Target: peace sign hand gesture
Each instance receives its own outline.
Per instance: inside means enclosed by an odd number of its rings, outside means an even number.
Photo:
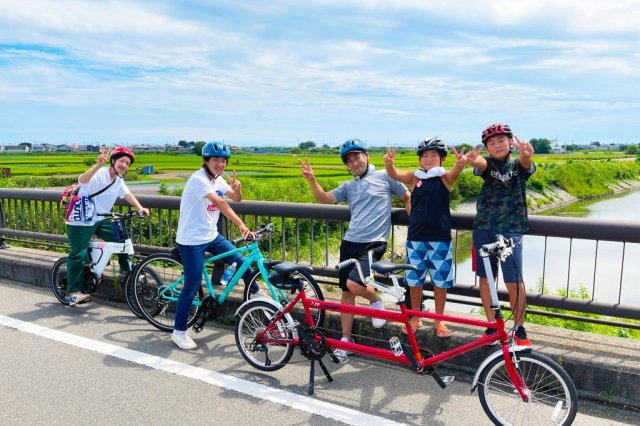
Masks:
[[[239,192],[241,189],[241,183],[236,177],[236,172],[237,171],[233,170],[231,178],[228,173],[224,172],[224,175],[228,181],[231,188],[234,192]]]
[[[457,151],[455,147],[452,147],[452,152],[456,159],[455,164],[458,165],[464,165],[467,161],[467,155],[465,155],[465,150],[467,149],[463,146],[460,152]]]
[[[385,166],[392,166],[397,152],[397,147],[394,147],[393,151],[392,152],[388,146],[386,149],[387,152],[384,155],[384,160]]]
[[[309,161],[306,157],[304,162],[300,159],[298,160],[300,165],[301,165],[301,169],[303,178],[310,182],[316,181],[315,180],[315,176]]]
[[[480,147],[478,150],[475,146],[473,149],[468,152],[466,156],[467,160],[467,163],[473,166],[474,166],[476,160],[480,155],[484,147]]]
[[[534,149],[532,145],[526,141],[521,141],[515,134],[513,139],[512,144],[520,153],[523,158],[532,158],[534,151]]]
[[[98,163],[100,167],[104,166],[111,154],[111,150],[110,148],[106,148],[102,145],[100,148],[100,153],[97,159],[97,163]]]

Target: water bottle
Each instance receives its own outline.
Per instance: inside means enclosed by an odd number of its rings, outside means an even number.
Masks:
[[[234,262],[228,267],[227,267],[223,275],[220,280],[220,284],[223,286],[226,286],[236,270],[236,262]]]

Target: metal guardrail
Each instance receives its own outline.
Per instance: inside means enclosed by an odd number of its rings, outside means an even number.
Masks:
[[[332,280],[338,276],[332,266],[337,262],[337,247],[346,229],[350,216],[348,206],[248,201],[230,204],[251,228],[265,222],[274,222],[281,233],[278,241],[268,240],[262,248],[271,258],[291,260],[312,265],[317,276]],[[602,242],[617,242],[622,244],[618,292],[618,301],[605,303],[594,299],[595,287],[595,270],[591,299],[587,300],[527,292],[528,305],[628,319],[640,320],[640,306],[622,303],[623,283],[623,271],[632,264],[625,256],[627,245],[640,243],[640,222],[595,220],[538,216],[530,216],[530,234],[544,237],[545,253],[542,260],[542,280],[544,284],[547,238],[564,238],[569,240],[569,266],[566,285],[568,290],[571,271],[571,250],[576,240],[595,240],[597,257],[598,244]],[[19,241],[55,247],[66,246],[63,210],[59,205],[59,191],[13,189],[0,189],[0,246],[6,241]],[[180,201],[180,197],[136,195],[142,204],[152,210],[152,217],[138,220],[132,231],[138,252],[145,253],[164,251],[173,246]],[[448,301],[480,306],[477,283],[463,283],[456,280],[456,286],[449,290]],[[392,259],[404,258],[404,250],[395,243],[402,238],[396,235],[409,223],[404,208],[392,210],[393,228],[389,253]],[[470,213],[452,213],[455,246],[472,228],[474,215]],[[573,315],[528,309],[527,313],[640,329],[638,325],[603,319],[578,317]],[[232,239],[234,229],[223,224],[223,231]],[[500,300],[507,301],[509,296],[505,290],[499,290]],[[122,210],[129,206],[120,199],[116,205]],[[456,251],[454,260],[457,271],[460,254]]]

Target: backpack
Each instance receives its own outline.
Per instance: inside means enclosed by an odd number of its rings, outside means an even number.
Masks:
[[[76,182],[64,189],[61,195],[61,199],[60,203],[62,207],[66,210],[70,207],[73,197],[78,195],[80,189],[80,185]]]

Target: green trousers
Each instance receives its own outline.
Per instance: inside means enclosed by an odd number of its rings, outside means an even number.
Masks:
[[[117,242],[116,236],[111,222],[108,218],[90,226],[83,226],[67,225],[67,234],[70,244],[70,251],[67,263],[67,294],[74,293],[80,291],[86,291],[84,275],[84,271],[89,243],[94,234],[106,242]],[[128,258],[127,254],[118,254],[121,272],[127,272],[129,269]]]

